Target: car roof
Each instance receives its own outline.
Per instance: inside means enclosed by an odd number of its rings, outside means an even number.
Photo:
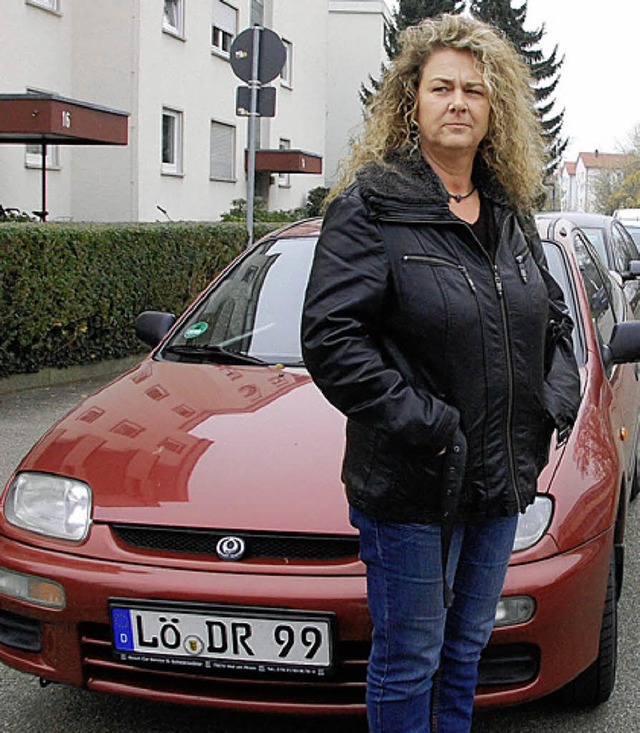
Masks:
[[[570,221],[580,227],[586,226],[605,227],[613,221],[614,217],[607,215],[594,213],[563,211],[546,211],[536,214],[536,219],[540,218],[553,219],[565,219]]]
[[[573,229],[579,228],[577,223],[560,212],[544,212],[535,216],[535,220],[538,232],[541,239],[545,239],[561,243],[566,248],[572,249],[571,238],[568,236]]]
[[[281,239],[313,236],[317,236],[320,232],[322,221],[322,217],[314,217],[307,219],[301,220],[284,226],[270,233],[261,239],[263,240],[277,238]]]

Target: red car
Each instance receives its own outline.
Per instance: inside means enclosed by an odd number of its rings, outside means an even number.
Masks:
[[[230,266],[177,321],[171,314],[148,312],[138,318],[138,335],[155,348],[147,359],[84,401],[51,428],[22,461],[3,492],[0,516],[0,662],[47,680],[148,699],[249,710],[306,713],[362,713],[370,629],[363,570],[340,479],[344,418],[326,403],[309,378],[301,361],[298,330],[302,298],[320,222],[316,220],[291,226],[262,240]],[[609,697],[615,674],[616,603],[622,580],[625,513],[630,492],[639,479],[636,464],[640,391],[634,361],[640,359],[640,323],[628,321],[628,308],[618,284],[599,263],[585,237],[568,222],[544,223],[549,265],[563,287],[576,322],[575,347],[582,373],[583,395],[579,418],[567,445],[552,449],[535,504],[522,517],[494,634],[482,661],[478,706],[527,701],[561,688],[575,701],[592,705]]]

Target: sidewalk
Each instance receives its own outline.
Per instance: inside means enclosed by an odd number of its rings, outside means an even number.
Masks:
[[[47,368],[33,374],[21,374],[0,378],[0,395],[38,388],[68,384],[88,379],[114,377],[139,363],[145,354],[141,354],[119,359],[106,360],[91,364],[74,366],[63,369]]]

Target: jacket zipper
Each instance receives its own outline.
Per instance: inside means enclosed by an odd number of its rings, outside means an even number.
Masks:
[[[486,251],[481,247],[492,264],[495,284],[503,322],[503,336],[506,360],[508,387],[507,418],[507,448],[509,468],[514,489],[514,495],[518,512],[522,511],[518,488],[517,475],[512,441],[513,427],[513,395],[514,391],[513,362],[509,336],[509,326],[508,315],[504,298],[504,292],[503,283],[497,265],[491,259]],[[516,256],[521,277],[526,283],[526,274],[521,256]],[[501,242],[505,226],[503,221],[496,246],[496,252]]]
[[[503,282],[496,264],[489,254],[475,235],[470,225],[464,222],[459,223],[466,227],[489,263],[492,269],[493,277],[504,326],[503,331],[507,373],[508,389],[507,420],[507,450],[509,467],[518,513],[522,512],[522,508],[519,493],[512,440],[513,426],[513,397],[514,387],[512,355],[508,333],[509,326],[504,294]],[[401,216],[388,216],[380,217],[380,221],[399,222],[410,224],[454,225],[459,222],[417,218],[408,220]],[[518,255],[517,260],[521,277],[526,283],[526,275],[523,258]],[[503,221],[496,244],[496,254],[501,242],[505,227],[505,223]],[[464,266],[455,264],[443,259],[438,262],[463,270]],[[429,259],[438,260],[427,256],[413,255],[415,256],[406,255],[402,258]],[[475,283],[473,289],[475,293]]]
[[[523,283],[527,284],[527,274],[524,262],[524,257],[521,255],[516,255],[515,258],[519,271]]]
[[[406,262],[411,261],[415,261],[424,262],[440,266],[444,266],[456,269],[462,273],[471,291],[475,294],[476,292],[476,287],[467,269],[464,265],[452,262],[446,259],[423,255],[416,254],[412,255],[403,255],[402,260]]]

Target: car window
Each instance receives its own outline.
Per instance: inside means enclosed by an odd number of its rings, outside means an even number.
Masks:
[[[619,272],[624,272],[629,270],[629,263],[631,260],[638,259],[637,247],[631,237],[615,221],[612,223],[611,244],[615,265],[615,269]]]
[[[274,239],[259,246],[246,256],[205,295],[183,326],[166,345],[167,358],[173,347],[193,347],[193,350],[217,347],[272,363],[297,364],[302,362],[299,333],[302,306],[316,241],[315,237]]]
[[[556,243],[549,241],[542,242],[549,271],[562,290],[574,327],[572,334],[574,351],[578,364],[582,365],[587,360],[582,331],[582,324],[578,310],[576,296],[572,283],[568,262],[562,248]]]
[[[624,309],[624,302],[621,290],[612,279],[599,260],[589,242],[580,233],[576,233],[574,239],[574,245],[579,266],[588,299],[595,328],[602,344],[606,344],[610,342],[615,323],[623,317]]]
[[[628,233],[632,236],[639,251],[640,251],[640,226],[631,225],[627,224],[625,227]]]
[[[586,234],[602,262],[608,263],[608,259],[606,249],[604,229],[596,227],[588,227],[584,226],[580,228]]]

